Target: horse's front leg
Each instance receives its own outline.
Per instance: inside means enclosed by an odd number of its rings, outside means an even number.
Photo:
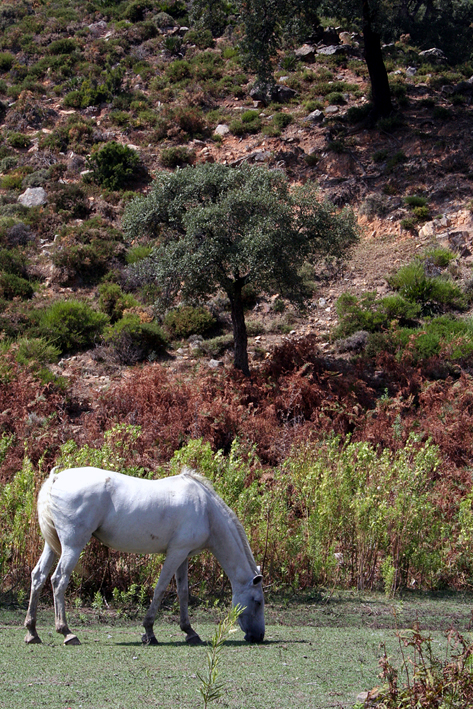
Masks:
[[[28,631],[24,641],[29,644],[38,643],[42,642],[36,630],[36,622],[37,608],[39,596],[49,573],[54,562],[55,554],[51,547],[46,543],[41,556],[31,575],[31,587],[30,598],[26,618],[24,624]]]
[[[192,627],[191,628],[188,612],[189,593],[188,580],[188,559],[186,559],[178,568],[175,574],[180,607],[180,627],[182,631],[186,633],[186,642],[190,644],[201,644],[202,640]]]
[[[71,574],[77,563],[83,547],[73,548],[63,546],[62,554],[51,580],[53,589],[55,613],[55,617],[56,631],[64,636],[64,644],[69,645],[80,645],[79,639],[70,630],[66,621],[65,604],[65,593]]]
[[[158,643],[154,633],[153,626],[158,610],[166,589],[176,571],[187,558],[187,554],[180,550],[174,551],[168,551],[154,593],[152,602],[145,616],[143,624],[146,633],[142,635],[142,643],[148,645],[157,645]]]

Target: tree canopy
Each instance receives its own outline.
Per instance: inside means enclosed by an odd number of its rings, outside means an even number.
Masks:
[[[235,367],[248,374],[247,337],[241,289],[250,282],[258,289],[275,289],[290,300],[302,303],[304,298],[303,282],[299,272],[304,262],[310,258],[341,257],[359,236],[354,215],[348,210],[338,211],[332,204],[320,200],[316,187],[312,182],[300,187],[291,187],[282,171],[247,166],[232,168],[219,164],[206,164],[158,174],[149,196],[139,198],[130,203],[125,212],[123,224],[126,233],[131,237],[145,235],[157,238],[157,245],[148,258],[135,265],[134,270],[143,279],[153,281],[161,288],[160,307],[172,305],[178,298],[184,302],[201,302],[221,289],[230,299],[235,349]]]
[[[392,110],[389,83],[382,52],[382,43],[397,40],[401,33],[410,33],[413,41],[424,50],[436,46],[443,50],[451,62],[466,61],[469,57],[472,49],[471,26],[473,19],[473,3],[468,0],[239,0],[240,14],[244,32],[241,46],[244,59],[257,75],[257,85],[266,86],[271,84],[272,70],[271,61],[284,43],[288,46],[295,41],[309,41],[315,36],[319,23],[318,13],[326,17],[333,17],[347,26],[361,30],[363,37],[363,50],[371,81],[373,110],[373,118],[389,115]]]

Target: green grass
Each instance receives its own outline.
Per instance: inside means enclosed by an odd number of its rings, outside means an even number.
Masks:
[[[395,627],[408,628],[418,619],[422,629],[429,630],[440,653],[445,644],[441,631],[453,626],[464,632],[468,629],[472,599],[458,594],[429,595],[412,593],[400,600],[390,601],[381,595],[337,592],[333,595],[296,596],[288,603],[274,602],[267,605],[267,631],[263,645],[247,645],[239,629],[222,649],[219,680],[227,682],[221,703],[233,709],[250,709],[263,703],[266,709],[301,707],[315,709],[331,706],[347,709],[353,706],[358,693],[379,684],[378,674],[383,642],[399,666],[399,652]],[[0,708],[11,709],[30,707],[101,709],[105,708],[133,709],[137,706],[194,709],[202,705],[197,674],[205,668],[207,646],[190,647],[185,644],[176,616],[166,611],[159,616],[155,631],[160,643],[157,647],[143,647],[140,642],[141,628],[138,620],[115,619],[111,611],[70,610],[70,623],[81,639],[81,647],[63,647],[62,638],[54,632],[51,610],[40,611],[38,628],[44,644],[31,646],[24,645],[23,611],[0,610],[0,632],[2,640]],[[209,641],[223,612],[198,610],[193,612],[194,626],[204,640]]]

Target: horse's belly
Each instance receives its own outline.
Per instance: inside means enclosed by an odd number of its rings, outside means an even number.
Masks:
[[[167,534],[160,534],[150,531],[140,530],[139,533],[128,531],[122,527],[120,530],[100,529],[95,532],[94,536],[106,546],[121,552],[149,554],[160,553],[166,553],[170,540]]]

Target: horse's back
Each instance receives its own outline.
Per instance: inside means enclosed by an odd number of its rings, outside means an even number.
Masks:
[[[209,533],[207,508],[209,495],[205,487],[185,474],[157,480],[145,480],[95,468],[68,468],[57,475],[51,488],[53,513],[57,526],[92,534],[109,547],[123,551],[143,553],[165,552],[171,543],[179,543],[180,539],[185,539],[197,550],[204,546]]]

